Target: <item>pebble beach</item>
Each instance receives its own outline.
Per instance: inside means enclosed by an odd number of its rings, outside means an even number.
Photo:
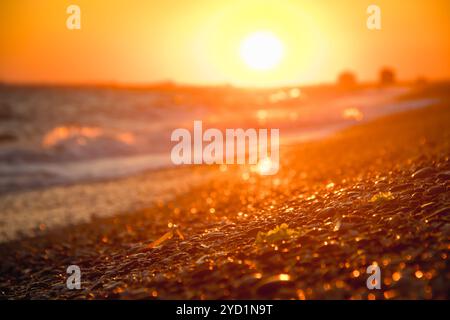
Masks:
[[[31,191],[21,196],[11,195],[7,203],[3,197],[2,206],[13,212],[14,204],[20,206],[21,197],[34,197],[36,204],[29,209],[50,212],[57,194],[61,201],[73,199],[66,211],[92,209],[86,217],[67,223],[42,224],[40,230],[31,227],[22,237],[8,237],[8,226],[2,225],[4,239],[0,246],[0,299],[370,299],[448,299],[450,270],[448,266],[450,231],[450,100],[443,99],[431,106],[387,116],[345,129],[324,139],[291,145],[281,150],[280,169],[275,176],[263,176],[248,166],[200,166],[195,169],[183,168],[144,173],[124,179]],[[81,268],[81,290],[68,290],[66,286],[66,267],[74,264]],[[371,265],[379,266],[381,271],[381,289],[368,290],[366,268]],[[129,201],[110,214],[108,210],[121,195]],[[154,198],[145,197],[153,188],[160,191]],[[77,196],[84,195],[82,206],[77,200]],[[156,188],[164,180],[168,186]]]

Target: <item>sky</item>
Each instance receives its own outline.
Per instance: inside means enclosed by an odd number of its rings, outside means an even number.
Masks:
[[[399,79],[411,80],[421,77],[439,80],[450,78],[450,0],[315,0],[178,0],[141,0],[1,0],[0,5],[0,81],[17,83],[88,84],[105,83],[128,84],[144,84],[163,81],[194,84],[229,84],[247,86],[267,86],[312,84],[334,82],[338,74],[345,70],[354,71],[359,81],[375,81],[380,68],[387,66],[395,68]],[[249,67],[238,53],[246,36],[259,31],[270,32],[283,44],[284,52],[283,57],[277,66],[268,70],[256,70]],[[66,26],[67,6],[77,4],[81,10],[81,30],[69,30]],[[381,8],[381,30],[369,30],[366,26],[367,8],[372,3]]]

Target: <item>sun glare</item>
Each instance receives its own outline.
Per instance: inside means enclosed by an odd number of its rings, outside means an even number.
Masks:
[[[275,68],[280,62],[284,55],[284,49],[283,44],[275,34],[267,31],[259,31],[261,32],[256,32],[249,35],[242,41],[240,48],[240,55],[242,59],[249,68],[256,70],[269,70]]]

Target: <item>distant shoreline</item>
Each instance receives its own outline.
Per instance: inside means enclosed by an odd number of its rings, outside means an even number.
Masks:
[[[297,88],[306,90],[325,89],[335,90],[339,89],[339,85],[333,82],[327,82],[311,84],[294,84],[263,87],[265,86],[242,86],[223,83],[211,84],[198,84],[180,83],[167,81],[165,82],[158,82],[139,84],[131,84],[111,82],[95,83],[62,83],[16,82],[0,82],[0,87],[9,87],[48,88],[67,88],[98,89],[131,90],[142,91],[153,90],[170,92],[179,90],[188,92],[203,91],[222,91],[227,90],[250,91],[269,92],[275,90]],[[368,81],[355,84],[354,88],[348,90],[358,90],[366,88],[373,88],[382,87],[377,81]],[[397,82],[391,86],[412,86],[416,85],[416,80],[406,80]],[[438,84],[450,82],[450,79],[429,80],[428,84]]]

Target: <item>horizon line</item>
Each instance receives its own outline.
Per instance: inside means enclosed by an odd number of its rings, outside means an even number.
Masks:
[[[166,80],[141,83],[124,83],[111,81],[83,83],[79,82],[20,82],[0,80],[0,86],[19,87],[51,87],[74,88],[103,88],[126,89],[142,89],[140,90],[151,89],[190,88],[194,89],[207,88],[211,89],[216,88],[244,89],[245,90],[270,90],[284,88],[300,88],[323,87],[328,87],[339,86],[338,81],[330,82],[319,82],[304,84],[289,84],[264,86],[238,85],[224,82],[218,83],[195,83],[179,82],[171,80]],[[419,79],[423,79],[428,83],[435,83],[450,82],[450,78],[435,79],[421,78],[419,77],[415,79],[405,80],[399,80],[395,81],[394,85],[410,85],[416,83]],[[355,87],[361,87],[374,86],[379,84],[379,80],[355,82]]]

